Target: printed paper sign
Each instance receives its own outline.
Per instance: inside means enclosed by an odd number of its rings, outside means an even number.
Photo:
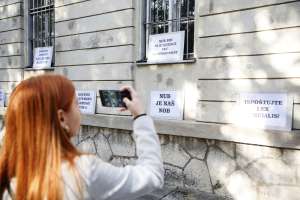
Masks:
[[[292,111],[291,113],[292,103],[288,99],[288,95],[283,93],[241,93],[240,98],[238,104],[238,113],[236,121],[238,125],[249,127],[269,129],[280,130],[291,130],[291,117]]]
[[[96,98],[96,92],[94,91],[76,91],[78,103],[81,113],[86,114],[95,114]]]
[[[34,51],[34,57],[33,68],[40,69],[52,67],[51,66],[53,51],[53,47],[51,46],[49,47],[43,47],[35,48]]]
[[[184,38],[184,31],[180,31],[178,32],[174,32],[161,34],[151,35],[149,37],[149,47],[147,53],[147,58],[149,62],[168,62],[181,61],[183,60]]]
[[[174,91],[152,91],[151,94],[150,111],[150,115],[155,118],[182,120],[183,118],[183,98],[180,92]]]
[[[3,89],[0,89],[0,107],[4,107],[5,105],[5,94]]]

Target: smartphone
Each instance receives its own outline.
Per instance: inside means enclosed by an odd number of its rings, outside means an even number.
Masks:
[[[127,90],[122,91],[118,90],[99,90],[100,96],[101,101],[103,106],[106,107],[126,107],[125,102],[124,104],[123,100],[126,96],[130,101],[131,99],[131,97],[129,91]]]

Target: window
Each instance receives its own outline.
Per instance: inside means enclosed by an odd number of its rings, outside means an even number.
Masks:
[[[30,58],[32,64],[33,56],[33,52],[34,48],[39,47],[54,46],[54,0],[30,0],[29,9],[29,15],[28,20],[30,20],[28,33],[29,35],[29,47],[31,50],[31,52],[29,56],[32,57]]]
[[[149,35],[172,32],[181,31],[185,31],[184,59],[190,59],[194,57],[194,26],[195,4],[195,0],[147,0],[147,14],[145,26],[146,30],[146,47],[148,44]]]

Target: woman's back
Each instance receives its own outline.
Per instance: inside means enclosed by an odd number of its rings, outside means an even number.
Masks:
[[[64,93],[67,87],[61,87],[65,89],[60,92],[59,85],[55,87],[57,77],[53,75],[43,77],[39,77],[35,80],[26,82],[28,87],[35,82],[42,84],[43,78],[47,79],[55,94],[50,106],[43,102],[42,95],[38,95],[31,93],[22,94],[20,87],[16,90],[8,109],[8,113],[4,143],[4,147],[0,157],[0,198],[2,193],[4,199],[116,199],[134,199],[150,192],[156,188],[162,187],[164,173],[160,150],[160,145],[158,137],[155,131],[152,119],[144,114],[136,93],[132,88],[126,88],[131,92],[132,100],[126,99],[125,103],[135,118],[133,125],[133,130],[134,138],[136,142],[138,159],[135,166],[127,166],[123,168],[113,166],[108,163],[101,161],[98,157],[78,152],[75,147],[71,144],[70,139],[78,130],[80,123],[80,119],[73,86],[64,78],[59,76],[62,85],[66,83],[69,87],[73,96],[72,104],[67,100],[67,104],[59,98],[60,93]],[[19,122],[16,114],[20,112],[19,108],[26,105],[20,106],[16,104],[22,102],[22,97],[29,106],[32,104],[37,108],[26,110],[30,113],[19,113],[25,117],[33,114],[29,112],[37,112],[35,109],[41,109],[39,112],[44,112],[45,108],[52,112],[45,117],[49,120],[42,123],[32,122],[27,122],[26,126],[31,132],[24,130],[24,122]],[[37,151],[30,146],[31,143],[41,150],[48,152],[49,156],[42,157],[41,152]],[[25,151],[30,158],[16,156],[20,150]],[[27,134],[31,136],[33,141],[28,142],[28,136],[23,136]],[[28,149],[21,148],[29,142],[28,143]],[[35,169],[23,167],[27,164]],[[18,137],[16,142],[11,139]],[[42,137],[48,137],[48,142]],[[46,173],[40,170],[46,168]],[[45,128],[41,125],[52,127]],[[47,85],[42,89],[47,89]],[[49,97],[51,98],[51,88]],[[37,130],[32,128],[37,126]],[[37,160],[32,160],[35,156]],[[15,123],[12,121],[15,117]],[[40,141],[45,143],[39,144]],[[37,166],[33,165],[35,162]]]

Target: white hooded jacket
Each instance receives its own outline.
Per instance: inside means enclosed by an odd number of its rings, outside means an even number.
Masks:
[[[82,155],[75,160],[76,166],[81,177],[82,183],[84,190],[80,192],[78,190],[78,185],[74,176],[68,168],[68,163],[65,162],[62,166],[62,176],[64,188],[64,199],[74,200],[84,198],[82,199],[117,200],[128,200],[135,199],[163,186],[164,178],[164,172],[161,154],[160,144],[158,136],[155,131],[152,119],[148,116],[141,116],[134,121],[133,126],[133,133],[136,144],[138,158],[134,166],[117,167],[105,162],[93,155]],[[6,200],[12,199],[6,190],[3,198]],[[11,185],[12,190],[14,190],[15,180],[12,180]]]

